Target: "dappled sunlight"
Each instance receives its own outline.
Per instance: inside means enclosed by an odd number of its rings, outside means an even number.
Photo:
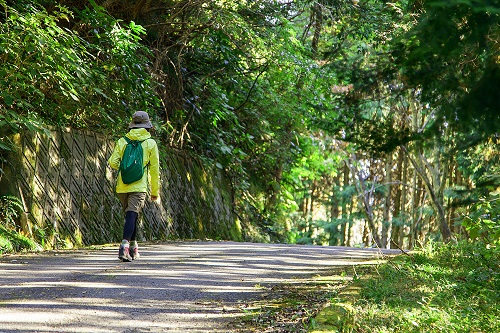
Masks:
[[[6,325],[11,324],[17,324],[15,327],[20,324],[23,324],[23,330],[25,328],[24,323],[28,322],[32,324],[42,324],[48,322],[62,322],[69,318],[68,314],[62,313],[51,312],[49,313],[45,312],[29,311],[29,320],[27,320],[27,313],[21,308],[17,310],[14,304],[13,308],[9,308],[3,309],[0,313],[0,323],[2,323],[2,329],[10,328]],[[35,305],[30,303],[29,305]],[[42,305],[41,303],[36,305]]]
[[[221,307],[205,306],[194,307],[190,304],[184,305],[178,302],[168,302],[160,303],[141,300],[126,303],[98,298],[70,298],[55,302],[6,302],[2,304],[8,310],[0,312],[0,322],[1,332],[9,331],[22,332],[124,332],[132,331],[137,332],[147,331],[156,332],[206,332],[206,328],[213,325],[204,321],[220,320],[227,315]],[[224,332],[215,328],[210,332]]]
[[[0,326],[2,331],[29,332],[128,332],[154,331],[159,332],[206,332],[209,326],[211,332],[225,332],[223,323],[242,315],[234,302],[254,299],[261,294],[271,292],[273,286],[282,283],[302,283],[303,279],[330,273],[333,266],[350,266],[379,258],[378,251],[341,248],[223,242],[196,242],[192,243],[154,244],[141,247],[141,259],[130,263],[118,261],[116,248],[106,248],[99,251],[67,251],[63,253],[47,253],[30,255],[8,256],[0,260],[1,275],[0,280]]]
[[[250,293],[255,292],[256,288],[255,286],[244,287],[240,286],[241,287],[227,286],[218,286],[215,288],[203,288],[204,291],[212,293],[224,293],[228,292],[233,293]]]
[[[120,286],[110,284],[98,283],[91,283],[87,282],[83,283],[79,282],[67,282],[62,281],[58,282],[36,282],[24,283],[15,287],[22,288],[43,288],[41,287],[48,288],[67,287],[84,288],[120,288]]]

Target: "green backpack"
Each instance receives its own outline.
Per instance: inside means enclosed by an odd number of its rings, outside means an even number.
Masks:
[[[124,137],[127,142],[127,144],[122,157],[119,170],[121,174],[122,180],[124,184],[131,184],[143,178],[145,166],[143,166],[143,153],[142,142],[145,141],[134,140]]]

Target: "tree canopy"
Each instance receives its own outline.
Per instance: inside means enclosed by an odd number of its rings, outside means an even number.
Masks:
[[[110,134],[123,131],[132,113],[140,108],[152,114],[159,138],[165,145],[189,151],[227,174],[233,185],[238,216],[247,224],[264,231],[267,240],[296,241],[353,245],[355,224],[363,223],[362,242],[388,246],[387,241],[413,246],[417,240],[483,237],[498,241],[498,223],[479,218],[496,211],[497,163],[497,129],[500,122],[498,86],[500,82],[499,26],[500,4],[489,0],[378,0],[346,1],[330,0],[258,1],[165,0],[109,1],[36,0],[0,1],[3,12],[0,22],[0,150],[9,150],[9,134],[24,129],[43,129],[50,125],[84,128]]]

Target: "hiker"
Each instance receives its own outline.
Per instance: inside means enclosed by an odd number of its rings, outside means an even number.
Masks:
[[[148,182],[150,179],[150,197],[152,201],[156,201],[159,195],[160,178],[159,171],[159,158],[158,147],[155,141],[151,137],[150,131],[153,126],[150,121],[148,113],[141,111],[137,111],[132,116],[132,120],[129,126],[129,132],[123,137],[118,140],[111,156],[108,161],[109,165],[115,170],[119,170],[116,188],[117,195],[121,202],[125,216],[125,222],[123,230],[123,239],[120,245],[119,250],[118,258],[126,263],[139,258],[137,239],[137,224],[138,216],[142,209],[146,199],[148,188]],[[142,152],[142,163],[136,163],[140,167],[134,171],[130,171],[130,167],[133,163],[133,158],[139,159]]]

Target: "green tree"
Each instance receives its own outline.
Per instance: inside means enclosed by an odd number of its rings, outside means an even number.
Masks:
[[[95,131],[110,133],[121,128],[129,120],[129,115],[138,109],[154,110],[159,101],[155,93],[150,71],[150,63],[147,57],[148,51],[140,42],[145,30],[133,22],[125,23],[112,17],[92,1],[79,11],[59,5],[52,4],[47,10],[35,1],[20,1],[8,6],[6,1],[0,1],[4,14],[0,23],[0,176],[3,167],[8,161],[7,153],[14,150],[10,135],[23,130],[42,131],[50,125],[78,128],[90,128]]]
[[[500,46],[498,42],[500,38],[500,3],[484,0],[462,1],[427,1],[413,2],[413,13],[418,15],[418,23],[406,34],[399,39],[393,53],[397,64],[401,65],[402,81],[406,87],[421,89],[421,101],[428,104],[437,112],[434,121],[429,123],[429,130],[439,129],[444,124],[456,129],[461,136],[455,138],[457,147],[467,146],[489,138],[498,129],[500,118],[498,111],[500,103],[496,89],[500,82]]]
[[[414,3],[413,12],[419,15],[418,23],[406,34],[401,37],[394,49],[395,62],[402,66],[401,76],[404,87],[421,91],[419,98],[421,102],[428,105],[433,112],[433,117],[422,131],[425,137],[435,140],[437,150],[445,148],[443,157],[447,160],[446,154],[458,156],[459,168],[467,176],[472,176],[472,187],[465,189],[457,187],[454,195],[460,195],[461,199],[456,204],[465,205],[466,227],[476,236],[478,232],[484,232],[489,237],[498,238],[495,231],[498,227],[498,223],[495,219],[485,220],[490,222],[482,224],[480,215],[490,215],[496,208],[496,199],[488,194],[497,177],[494,168],[488,167],[495,159],[493,154],[489,154],[492,138],[498,132],[500,99],[496,90],[500,82],[500,60],[499,34],[500,4],[489,1],[423,1]],[[467,213],[469,202],[477,202],[472,209],[475,213]],[[470,153],[480,151],[480,157]],[[442,135],[445,131],[453,135]],[[492,159],[483,159],[490,155]]]
[[[49,12],[35,4],[21,2],[15,7],[9,7],[4,3],[5,21],[0,24],[0,84],[1,88],[0,103],[1,114],[4,125],[9,124],[11,129],[16,127],[37,125],[42,121],[48,124],[109,131],[122,122],[126,122],[129,114],[138,109],[156,106],[157,100],[152,91],[150,75],[148,71],[147,51],[139,42],[144,29],[132,22],[125,26],[105,13],[102,8],[94,4],[78,13],[78,19],[69,8],[57,6]]]
[[[447,218],[451,206],[445,207],[445,187],[452,186],[448,177],[450,162],[454,153],[488,139],[497,131],[499,98],[494,90],[498,85],[499,52],[498,43],[498,6],[488,1],[418,1],[376,2],[367,1],[361,3],[357,15],[352,15],[350,21],[333,20],[322,29],[325,40],[333,41],[333,52],[324,52],[330,66],[335,65],[336,78],[340,79],[344,88],[338,90],[344,95],[338,100],[344,112],[319,110],[318,125],[333,134],[341,133],[344,139],[356,143],[357,149],[365,149],[377,155],[390,152],[413,141],[416,147],[410,155],[414,166],[425,184],[439,220],[442,236],[446,240],[451,238]],[[399,110],[407,110],[421,113],[422,122],[414,124],[410,121],[401,123]],[[351,34],[342,39],[337,39],[342,28],[350,29]],[[411,105],[420,105],[419,109],[412,109]],[[372,13],[380,13],[376,18]]]

